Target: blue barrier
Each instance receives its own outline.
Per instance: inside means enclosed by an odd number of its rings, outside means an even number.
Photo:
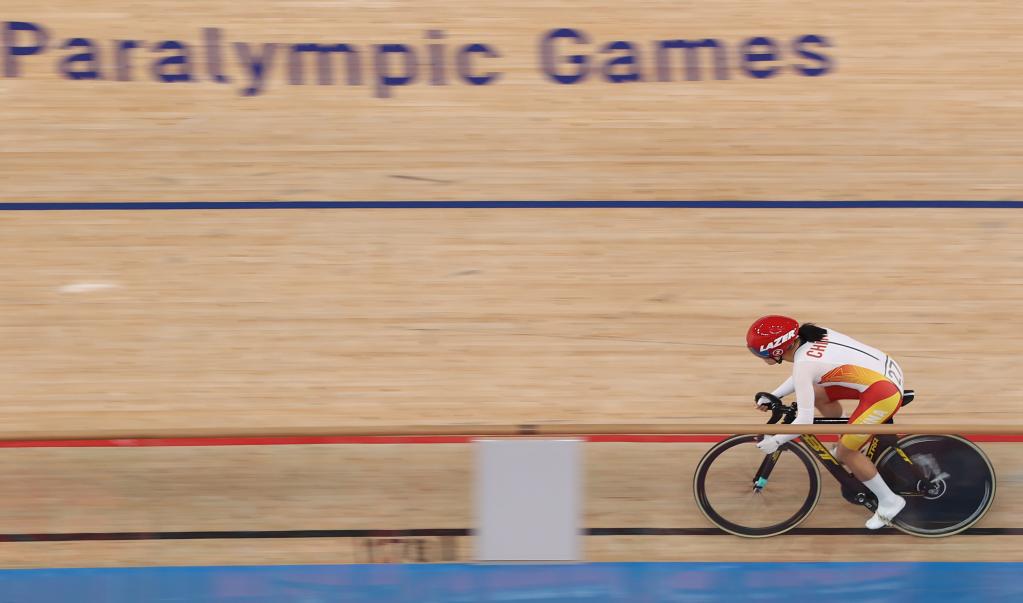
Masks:
[[[126,603],[159,602],[206,603],[283,603],[372,602],[459,603],[499,601],[617,603],[792,601],[797,597],[821,597],[865,603],[926,601],[931,602],[1023,601],[1023,584],[1019,579],[1023,564],[1015,563],[601,563],[554,565],[475,565],[465,564],[226,567],[190,567],[0,570],[0,603]]]

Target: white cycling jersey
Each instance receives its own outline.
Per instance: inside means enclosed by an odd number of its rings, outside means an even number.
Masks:
[[[834,330],[827,329],[827,334],[820,342],[806,342],[799,346],[794,354],[792,375],[772,393],[779,397],[796,393],[797,415],[793,424],[809,424],[813,422],[815,402],[814,385],[846,387],[861,393],[873,384],[882,379],[890,381],[903,393],[904,387],[902,370],[898,363],[884,352]],[[791,440],[798,436],[779,436],[779,440]]]

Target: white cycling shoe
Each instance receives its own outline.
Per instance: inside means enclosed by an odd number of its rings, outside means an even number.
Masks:
[[[902,511],[906,504],[906,500],[900,496],[896,496],[896,498],[887,504],[879,504],[877,510],[871,518],[867,520],[865,526],[871,530],[876,530],[889,525],[898,513]]]

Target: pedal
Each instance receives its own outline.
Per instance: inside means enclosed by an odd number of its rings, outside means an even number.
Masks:
[[[872,495],[865,492],[856,490],[843,484],[842,483],[841,492],[844,499],[848,502],[854,505],[867,507],[868,509],[873,510],[876,508],[876,500]]]

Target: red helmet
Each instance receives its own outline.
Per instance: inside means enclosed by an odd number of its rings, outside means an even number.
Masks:
[[[763,358],[773,358],[777,360],[791,347],[799,341],[798,336],[799,322],[789,317],[777,315],[769,315],[757,319],[748,330],[746,337],[747,346],[752,353]]]

